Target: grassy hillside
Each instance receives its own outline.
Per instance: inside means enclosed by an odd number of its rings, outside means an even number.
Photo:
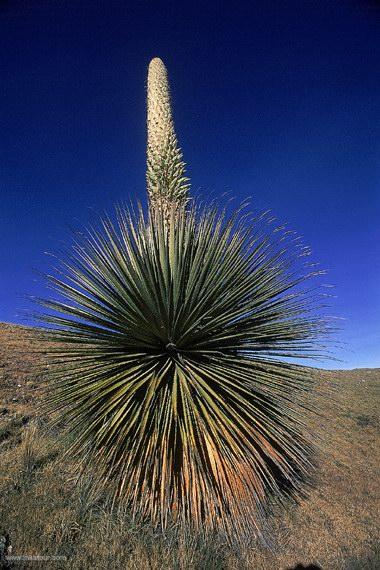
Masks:
[[[379,449],[379,397],[380,369],[366,369],[332,372],[314,370],[321,394],[331,389],[331,394],[327,400],[321,396],[324,416],[314,427],[322,435],[323,447],[315,484],[308,499],[288,513],[277,517],[274,523],[276,540],[271,549],[258,546],[238,554],[231,553],[225,546],[194,539],[178,543],[169,536],[164,540],[147,527],[138,526],[129,521],[127,514],[112,515],[104,497],[93,494],[85,479],[78,485],[69,459],[62,461],[59,434],[46,431],[46,418],[37,416],[36,405],[41,397],[41,380],[48,371],[48,364],[31,353],[27,329],[0,324],[0,534],[12,548],[11,556],[66,556],[68,561],[37,562],[39,566],[48,568],[103,569],[225,569],[284,569],[313,564],[322,569],[360,570],[380,567],[379,487],[378,483]],[[30,568],[37,563],[11,562],[14,568]]]

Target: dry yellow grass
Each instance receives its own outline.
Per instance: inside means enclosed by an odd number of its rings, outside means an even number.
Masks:
[[[315,370],[321,392],[332,388],[334,393],[326,400],[322,398],[324,419],[316,423],[315,428],[322,436],[323,449],[314,487],[307,499],[287,513],[281,513],[273,522],[276,539],[272,550],[258,546],[237,555],[220,545],[195,539],[176,542],[168,536],[165,540],[147,527],[134,525],[125,514],[111,514],[104,497],[94,494],[85,479],[77,485],[69,460],[62,461],[58,434],[44,430],[46,418],[37,416],[37,404],[41,394],[41,378],[48,371],[47,363],[33,355],[26,328],[0,325],[0,535],[5,536],[12,546],[12,556],[66,555],[67,561],[37,563],[49,568],[102,569],[225,569],[285,570],[301,563],[305,566],[313,564],[324,570],[356,570],[380,568],[379,529],[378,519],[379,507],[378,469],[379,465],[379,395],[380,369],[328,372]],[[32,563],[13,562],[13,568],[30,568]]]

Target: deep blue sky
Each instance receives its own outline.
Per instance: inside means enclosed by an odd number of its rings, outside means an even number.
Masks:
[[[43,251],[56,249],[71,236],[70,229],[94,220],[94,212],[111,211],[114,203],[145,197],[145,90],[147,65],[153,56],[161,56],[169,70],[177,130],[195,191],[220,197],[227,190],[240,199],[252,196],[258,209],[271,208],[280,220],[287,222],[302,235],[323,267],[329,270],[327,281],[336,285],[333,313],[346,319],[338,338],[347,344],[335,353],[344,361],[328,367],[380,366],[380,246],[380,4],[368,1],[329,1],[173,2],[90,0],[2,0],[0,4],[1,192],[0,225],[0,320],[25,324],[22,310],[29,307],[23,296],[44,293],[44,286],[33,270],[46,270],[48,260]]]

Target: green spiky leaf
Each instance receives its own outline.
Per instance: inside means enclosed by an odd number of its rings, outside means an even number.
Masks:
[[[313,446],[307,427],[312,383],[308,369],[286,363],[288,359],[315,354],[316,339],[327,330],[324,322],[315,315],[315,293],[305,286],[316,273],[305,266],[307,252],[289,232],[272,226],[265,216],[247,220],[240,211],[230,218],[213,208],[201,210],[194,206],[188,213],[172,211],[168,224],[164,214],[152,220],[120,208],[117,226],[105,219],[100,230],[92,231],[74,247],[73,253],[62,263],[61,272],[48,278],[62,299],[42,302],[50,310],[45,319],[55,327],[49,332],[56,369],[50,375],[54,381],[48,403],[76,438],[72,451],[94,455],[105,479],[115,482],[119,499],[129,504],[133,512],[164,528],[172,520],[203,530],[219,530],[232,537],[258,531],[271,497],[284,498],[297,497],[311,468],[310,455]]]

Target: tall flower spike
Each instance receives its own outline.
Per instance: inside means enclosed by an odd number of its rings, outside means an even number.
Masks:
[[[167,216],[173,207],[180,208],[184,206],[188,200],[189,180],[185,175],[185,164],[182,159],[182,153],[176,137],[172,115],[169,86],[166,67],[160,58],[153,58],[150,63],[148,71],[147,102],[147,128],[148,132],[147,151],[147,186],[151,210],[160,210]]]

